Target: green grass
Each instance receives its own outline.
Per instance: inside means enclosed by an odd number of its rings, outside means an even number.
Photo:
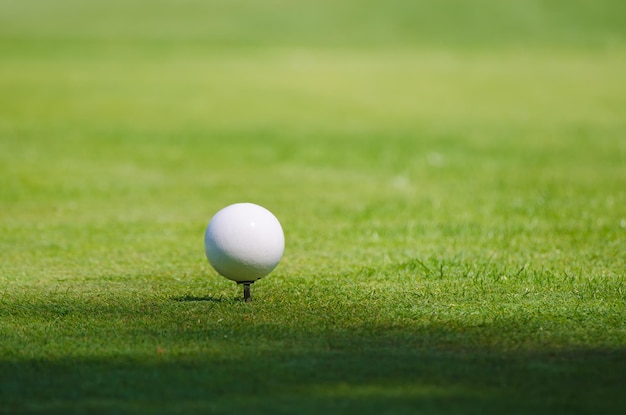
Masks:
[[[200,1],[102,2],[0,1],[0,413],[464,413],[622,413],[626,408],[626,46],[624,1],[491,0],[459,1]],[[286,252],[276,271],[252,286],[253,303],[242,303],[240,287],[216,275],[203,256],[203,233],[209,219],[220,208],[237,201],[254,201],[274,211],[285,229]]]

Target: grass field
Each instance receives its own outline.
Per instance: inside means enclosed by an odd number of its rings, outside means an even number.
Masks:
[[[620,0],[270,1],[144,1],[0,0],[0,413],[339,413],[380,414],[623,413],[626,409],[626,27],[626,3]],[[286,254],[275,272],[252,286],[253,303],[241,302],[241,288],[214,273],[204,255],[203,234],[210,217],[220,208],[240,200],[258,203],[274,212],[285,228]]]

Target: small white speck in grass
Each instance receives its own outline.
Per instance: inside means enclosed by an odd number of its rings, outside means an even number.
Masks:
[[[397,189],[401,190],[405,190],[410,188],[412,186],[408,177],[404,175],[398,175],[393,178],[392,182],[392,186]]]
[[[440,167],[444,165],[444,160],[443,156],[439,153],[434,152],[430,152],[427,156],[427,160],[430,165],[434,167]]]
[[[624,228],[625,230],[626,228],[626,219],[621,219],[620,222],[620,227]]]

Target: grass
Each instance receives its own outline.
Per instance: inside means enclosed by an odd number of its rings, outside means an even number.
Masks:
[[[0,6],[0,413],[295,413],[621,413],[626,407],[626,209],[626,33],[623,27],[624,5],[618,1],[591,1],[293,2],[94,2],[1,1]],[[221,206],[247,200],[266,206],[279,217],[286,233],[286,254],[275,272],[252,286],[254,302],[242,303],[240,288],[215,274],[204,257],[202,238],[208,220]]]

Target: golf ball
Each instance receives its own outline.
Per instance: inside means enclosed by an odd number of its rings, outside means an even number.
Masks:
[[[208,261],[217,272],[228,279],[239,282],[253,282],[269,274],[278,264],[282,257],[284,250],[284,236],[282,228],[277,218],[268,210],[258,205],[250,203],[238,203],[226,207],[215,214],[208,224],[205,234],[205,251]]]

